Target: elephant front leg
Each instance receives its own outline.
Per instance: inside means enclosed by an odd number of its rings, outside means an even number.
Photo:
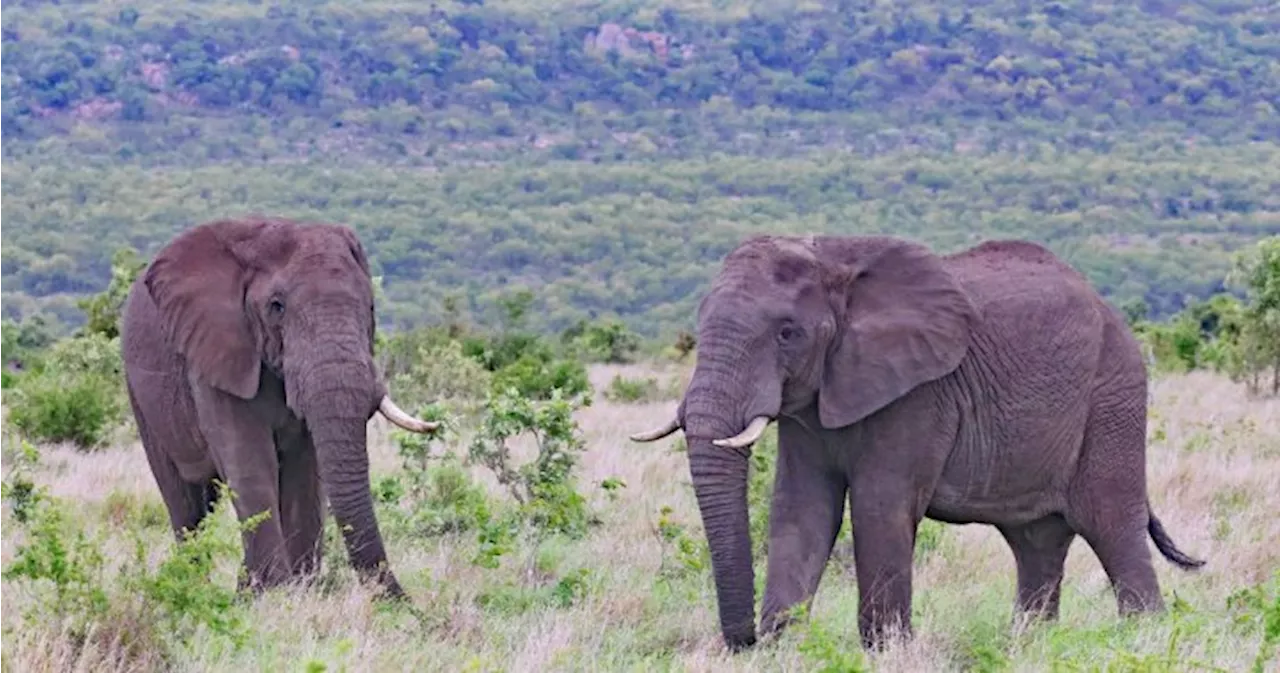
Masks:
[[[266,513],[266,518],[254,523],[241,533],[244,549],[244,565],[247,575],[238,583],[241,589],[248,587],[257,591],[284,583],[290,579],[291,563],[284,535],[278,493],[278,470],[274,448],[263,451],[253,444],[241,444],[234,453],[242,458],[230,457],[225,474],[232,493],[237,519],[243,524],[249,519]],[[264,454],[262,458],[254,460],[242,457]]]
[[[871,650],[882,648],[895,631],[903,637],[911,637],[912,566],[916,529],[922,517],[914,512],[915,498],[909,487],[895,485],[894,480],[861,479],[852,488],[852,521],[856,570],[859,593],[859,631],[864,648]]]
[[[242,589],[247,586],[256,591],[286,582],[290,576],[290,561],[283,533],[279,503],[279,467],[273,433],[270,427],[263,423],[251,407],[252,403],[206,387],[196,393],[200,429],[205,436],[217,467],[230,489],[237,518],[241,523],[265,512],[268,516],[242,532],[246,576],[241,578],[239,585]]]
[[[810,603],[820,582],[842,522],[847,484],[845,475],[826,459],[827,451],[815,437],[784,418],[779,424],[779,451],[769,523],[769,539],[766,584],[762,609],[761,632],[768,635],[783,628],[792,620],[791,609],[797,605]]]
[[[316,450],[301,427],[277,433],[280,461],[279,493],[282,526],[294,574],[303,577],[311,575],[320,569],[324,514]]]

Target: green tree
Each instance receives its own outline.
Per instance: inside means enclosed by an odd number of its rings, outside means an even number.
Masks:
[[[106,289],[101,293],[78,301],[77,305],[86,313],[87,322],[81,331],[82,334],[101,334],[110,340],[119,336],[119,326],[120,314],[131,286],[138,275],[147,265],[147,261],[139,259],[137,252],[129,247],[117,251],[112,258],[111,279]]]
[[[1270,373],[1270,392],[1274,395],[1280,392],[1280,236],[1270,236],[1238,254],[1235,258],[1229,281],[1244,288],[1248,300],[1243,312],[1240,339],[1241,358],[1244,375],[1252,392],[1256,393],[1262,391],[1264,374]]]

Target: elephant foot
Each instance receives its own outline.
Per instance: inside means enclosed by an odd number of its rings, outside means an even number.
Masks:
[[[255,598],[269,590],[287,584],[291,578],[287,575],[275,575],[264,573],[256,573],[242,568],[237,583],[237,592],[250,594]]]
[[[393,573],[384,566],[361,573],[366,581],[371,581],[380,587],[381,591],[376,595],[376,599],[396,602],[409,600],[407,595]]]
[[[756,645],[758,640],[754,620],[752,619],[732,625],[726,629],[722,624],[722,636],[727,649],[732,653],[738,653],[750,649]]]
[[[752,633],[748,635],[734,636],[725,635],[725,646],[731,653],[736,654],[753,648],[757,641],[756,634]]]
[[[408,597],[400,585],[394,579],[389,582],[382,584],[383,590],[380,597],[385,600],[392,601],[407,601]]]
[[[882,653],[896,640],[905,642],[911,640],[914,636],[912,624],[898,621],[861,628],[860,634],[863,647],[867,652],[877,654]]]
[[[760,642],[767,643],[779,638],[786,629],[796,620],[787,613],[783,612],[772,615],[766,615],[762,616],[761,622],[758,634],[758,638]]]

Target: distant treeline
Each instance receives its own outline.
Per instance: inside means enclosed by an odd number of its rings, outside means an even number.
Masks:
[[[722,255],[748,234],[762,232],[895,233],[950,250],[986,237],[1023,237],[1044,242],[1085,271],[1117,304],[1142,299],[1157,318],[1220,290],[1230,251],[1280,229],[1280,15],[1248,2],[1046,3],[1031,11],[1020,2],[716,2],[692,0],[587,3],[472,0],[465,2],[139,2],[130,3],[14,2],[3,15],[4,315],[15,319],[43,312],[75,325],[75,298],[105,288],[113,252],[130,246],[146,257],[178,230],[214,218],[256,212],[348,223],[359,231],[385,284],[384,322],[395,329],[439,321],[449,296],[480,321],[493,321],[496,294],[522,284],[535,290],[535,326],[558,331],[580,320],[617,315],[643,335],[669,334],[690,327],[694,303]]]

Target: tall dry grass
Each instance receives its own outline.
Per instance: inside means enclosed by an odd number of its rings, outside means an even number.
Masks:
[[[726,654],[717,629],[715,596],[706,571],[664,582],[659,575],[671,554],[654,533],[663,506],[699,540],[702,535],[684,456],[670,450],[677,436],[652,444],[631,444],[626,434],[665,421],[676,401],[621,405],[596,394],[595,403],[578,414],[588,446],[578,478],[605,522],[582,542],[550,542],[534,551],[523,549],[501,569],[487,570],[470,564],[474,535],[415,540],[388,534],[391,559],[418,612],[384,608],[345,574],[343,554],[326,557],[327,588],[279,590],[252,602],[252,637],[244,650],[232,651],[201,635],[169,667],[191,671],[396,670],[426,671],[673,670],[696,671],[814,670],[860,653],[856,625],[857,589],[851,565],[833,559],[819,590],[809,628],[797,628],[740,656]],[[1242,388],[1212,374],[1198,373],[1155,381],[1148,468],[1153,505],[1179,546],[1209,563],[1200,573],[1188,574],[1155,557],[1162,588],[1174,608],[1165,616],[1119,621],[1106,577],[1089,548],[1078,540],[1069,554],[1060,623],[1015,633],[1010,622],[1015,580],[1012,556],[996,531],[984,526],[941,526],[936,546],[918,560],[915,570],[915,638],[866,661],[883,671],[1052,670],[1055,661],[1073,671],[1144,661],[1159,670],[1193,670],[1201,662],[1227,671],[1248,671],[1259,648],[1260,634],[1241,627],[1227,599],[1237,591],[1266,582],[1280,563],[1280,401],[1247,398]],[[45,446],[38,478],[93,530],[104,532],[107,555],[122,560],[132,551],[125,536],[110,534],[125,521],[147,521],[147,539],[158,554],[170,543],[156,492],[139,445],[127,444],[88,456],[60,446]],[[146,670],[161,666],[153,659],[120,660],[109,640],[82,649],[54,629],[22,620],[31,595],[18,581],[3,584],[4,671],[72,671]],[[576,568],[589,569],[582,600],[566,608],[528,600],[530,591]],[[599,391],[616,375],[684,379],[687,369],[597,366],[591,378]],[[371,425],[374,473],[386,473],[399,465],[384,423]],[[609,476],[627,484],[612,501],[596,485]],[[6,533],[2,551],[9,564],[18,540]],[[1173,640],[1177,660],[1163,669],[1158,663]],[[230,584],[236,558],[228,560],[222,578]],[[12,532],[13,520],[6,510],[4,528]]]

